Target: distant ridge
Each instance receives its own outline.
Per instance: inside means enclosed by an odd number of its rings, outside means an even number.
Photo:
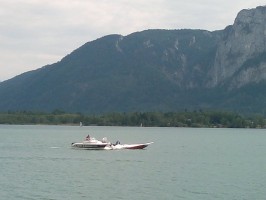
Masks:
[[[161,111],[165,112],[183,110],[211,109],[230,110],[245,113],[265,113],[266,101],[265,87],[266,83],[266,53],[265,36],[266,6],[261,6],[254,9],[240,11],[233,24],[220,31],[193,30],[189,29],[177,30],[149,30],[133,33],[127,36],[117,35],[109,35],[87,43],[75,50],[58,62],[20,75],[9,80],[0,83],[0,111],[17,110],[48,111],[59,109],[69,112],[91,113],[122,112]]]

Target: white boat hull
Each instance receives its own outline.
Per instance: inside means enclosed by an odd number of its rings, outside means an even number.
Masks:
[[[105,143],[99,144],[86,143],[80,142],[82,143],[72,143],[72,145],[71,146],[75,148],[83,149],[94,150],[104,150],[104,148],[109,144]]]
[[[149,145],[153,143],[154,142],[149,142],[149,143],[133,144],[120,144],[112,145],[108,145],[104,148],[107,150],[115,150],[130,149],[130,150],[143,149],[147,147]]]

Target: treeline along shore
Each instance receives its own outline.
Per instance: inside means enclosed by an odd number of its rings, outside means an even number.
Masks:
[[[23,112],[10,112],[0,113],[0,124],[35,125],[33,124],[56,125],[80,125],[80,121],[85,126],[134,126],[157,127],[197,127],[220,128],[266,128],[266,119],[263,115],[245,116],[230,112],[211,111],[175,112],[169,112],[165,113],[159,112],[145,112],[123,113],[111,113],[99,115],[86,115],[79,113],[65,113],[64,111],[56,110],[50,113],[21,111]]]

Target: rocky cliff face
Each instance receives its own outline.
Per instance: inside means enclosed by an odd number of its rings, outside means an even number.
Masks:
[[[221,41],[219,42],[214,64],[213,68],[209,71],[209,80],[206,87],[214,87],[218,85],[222,85],[229,84],[229,88],[238,88],[252,82],[259,82],[266,79],[266,61],[265,57],[266,47],[266,7],[257,7],[256,9],[244,10],[240,11],[236,18],[234,23],[232,26],[228,26],[224,31],[224,35]]]

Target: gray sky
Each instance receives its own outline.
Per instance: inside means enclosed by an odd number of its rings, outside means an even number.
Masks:
[[[149,29],[180,29],[184,28],[195,29],[203,29],[211,31],[224,29],[228,25],[233,24],[235,18],[239,10],[253,8],[266,4],[266,0],[168,0],[0,0],[0,81],[6,80],[27,71],[39,68],[47,64],[51,64],[57,62],[77,48],[87,42],[109,34],[119,34],[126,35],[138,31]]]

